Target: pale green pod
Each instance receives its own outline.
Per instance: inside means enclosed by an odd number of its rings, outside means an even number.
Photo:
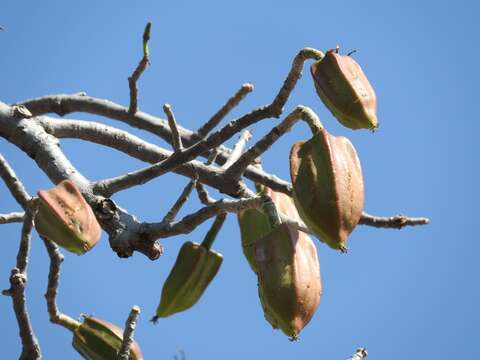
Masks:
[[[180,250],[175,263],[162,289],[161,299],[153,321],[155,321],[162,317],[167,317],[176,313],[184,311],[196,304],[206,289],[217,273],[221,265],[223,258],[221,254],[212,250],[207,249],[200,244],[189,242],[185,242]]]

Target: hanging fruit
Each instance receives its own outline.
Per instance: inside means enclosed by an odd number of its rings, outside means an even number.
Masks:
[[[364,203],[364,187],[360,162],[354,147],[347,138],[331,136],[325,129],[318,129],[311,139],[305,142],[297,142],[292,148],[290,154],[290,169],[295,203],[301,218],[312,232],[321,240],[333,248],[347,251],[347,238],[357,224],[362,214]]]
[[[206,289],[217,273],[223,261],[223,256],[218,252],[211,250],[211,246],[225,220],[226,214],[222,214],[218,216],[201,244],[190,242],[185,242],[180,250],[175,263],[162,289],[161,298],[160,303],[152,320],[155,322],[162,317],[167,317],[176,313],[184,311],[196,304]]]
[[[272,221],[272,210],[265,209],[269,214],[269,219],[273,228],[269,234],[256,241],[255,246],[255,259],[258,270],[258,276],[259,296],[266,318],[274,328],[279,328],[293,340],[297,339],[300,332],[312,318],[319,304],[322,290],[319,263],[316,249],[314,244],[307,234],[298,230],[288,223],[280,223],[278,218]],[[273,213],[273,219],[277,216]]]
[[[254,245],[255,241],[271,232],[272,228],[268,219],[267,215],[264,214],[261,209],[247,209],[237,213],[237,217],[240,227],[241,237],[241,241],[243,252],[250,266],[254,272],[257,272],[254,256]],[[266,186],[257,185],[257,188],[261,194],[269,196],[276,205],[279,211],[290,218],[298,221],[300,219],[293,200],[290,196],[283,193],[274,191]]]
[[[358,63],[349,55],[345,56],[338,54],[338,49],[332,49],[327,51],[324,57],[320,60],[311,65],[311,72],[317,93],[325,105],[340,122],[345,126],[352,129],[374,129],[378,127],[378,122],[376,114],[377,107],[376,96],[374,91],[363,71]]]
[[[75,349],[87,360],[97,360],[116,359],[117,355],[120,350],[123,338],[123,330],[115,325],[105,321],[89,316],[85,316],[82,324],[75,329],[72,344]],[[139,346],[134,340],[130,349],[129,360],[144,360]]]
[[[42,190],[38,192],[39,202],[39,206],[38,211],[35,217],[35,226],[38,233],[43,236],[54,242],[58,245],[72,252],[80,255],[91,249],[101,237],[101,229],[91,208],[85,200],[77,186],[71,180],[64,180],[55,187],[48,190]]]

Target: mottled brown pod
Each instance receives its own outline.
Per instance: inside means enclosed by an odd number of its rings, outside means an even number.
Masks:
[[[255,258],[258,268],[258,276],[259,294],[266,318],[274,328],[279,328],[293,340],[298,339],[298,334],[306,326],[313,316],[319,304],[322,290],[318,257],[314,243],[307,235],[286,223],[282,223],[274,228],[269,234],[258,240],[255,244]]]
[[[367,78],[358,63],[350,56],[344,56],[337,53],[339,51],[334,49],[326,52],[325,57],[311,65],[311,72],[317,93],[323,102],[336,118],[345,126],[352,129],[374,129],[378,127],[378,122],[376,114],[377,107],[376,96],[374,91]]]
[[[77,186],[72,182],[68,180],[64,180],[55,187],[48,190],[42,190],[38,192],[39,200],[39,208],[35,218],[35,226],[38,233],[66,249],[77,254],[82,254],[91,249],[101,237],[101,229],[91,208],[85,200]]]
[[[362,214],[364,203],[364,186],[360,162],[354,147],[347,138],[331,136],[325,129],[319,129],[310,140],[303,142],[298,142],[292,147],[290,155],[290,169],[295,203],[301,218],[313,233],[321,240],[333,248],[346,251],[347,238],[357,224]]]

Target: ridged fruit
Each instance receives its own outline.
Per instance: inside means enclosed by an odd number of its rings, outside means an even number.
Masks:
[[[162,290],[160,303],[156,312],[156,316],[151,320],[155,321],[162,317],[167,317],[176,313],[189,309],[197,302],[217,273],[223,260],[223,256],[219,253],[193,242],[185,242],[180,250],[175,263],[164,285]]]
[[[257,272],[257,267],[255,262],[254,249],[254,245],[257,240],[271,232],[273,227],[271,226],[267,216],[263,212],[261,209],[247,209],[237,213],[237,217],[240,227],[241,237],[241,241],[243,252],[250,266],[254,272]],[[292,198],[284,193],[274,191],[267,187],[262,187],[261,193],[270,196],[270,197],[280,212],[294,220],[300,220],[299,216]]]
[[[376,95],[370,83],[358,63],[350,56],[344,56],[337,53],[337,50],[333,49],[326,52],[325,57],[311,65],[311,72],[317,93],[323,102],[336,118],[345,126],[352,129],[374,129],[378,127],[378,122],[376,114],[377,106]]]
[[[73,341],[72,345],[86,360],[99,360],[116,359],[121,347],[123,336],[123,330],[115,325],[105,321],[89,316],[84,318],[83,322],[74,332]],[[129,360],[144,360],[139,346],[134,340],[130,349]]]
[[[332,248],[346,251],[347,238],[357,224],[362,214],[364,203],[364,186],[360,162],[354,147],[347,138],[331,136],[325,129],[319,129],[317,133],[309,140],[305,142],[297,142],[292,148],[290,154],[290,168],[295,204],[301,218],[313,233]]]
[[[255,258],[258,268],[258,275],[259,295],[266,318],[274,328],[279,328],[293,340],[297,339],[300,332],[312,318],[319,304],[322,290],[318,257],[314,243],[307,235],[287,223],[282,223],[274,228],[269,234],[258,240],[255,244]]]
[[[48,190],[42,190],[38,192],[39,200],[39,206],[38,211],[35,217],[35,226],[38,233],[66,249],[77,254],[82,254],[91,249],[101,237],[101,229],[91,208],[85,200],[77,186],[72,182],[68,180],[64,180],[55,187]]]

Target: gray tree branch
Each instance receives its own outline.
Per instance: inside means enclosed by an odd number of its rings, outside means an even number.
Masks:
[[[25,210],[31,197],[27,193],[24,186],[15,173],[5,158],[0,153],[0,176],[4,181],[10,191],[12,195],[15,199],[21,206]]]
[[[49,315],[50,321],[55,324],[58,324],[72,331],[79,327],[81,323],[67,315],[60,312],[56,302],[56,298],[58,291],[60,272],[60,266],[64,259],[63,255],[56,244],[45,238],[41,237],[44,243],[50,259],[50,267],[48,277],[48,281],[47,290],[45,294],[45,298],[47,303],[47,308]]]
[[[121,348],[117,356],[117,360],[128,360],[130,353],[130,349],[133,343],[133,336],[136,325],[137,318],[140,312],[140,308],[137,306],[133,306],[126,321]]]
[[[196,131],[196,134],[201,137],[205,137],[212,129],[218,125],[225,116],[245,98],[248,93],[252,92],[254,88],[252,84],[247,83],[242,85],[240,89],[220,108],[218,112],[213,115],[209,120]]]
[[[4,214],[0,214],[0,224],[14,223],[19,222],[23,222],[24,217],[25,213],[23,212],[11,212],[13,213]]]
[[[21,234],[20,244],[17,256],[16,266],[11,270],[10,283],[10,289],[2,291],[3,295],[12,297],[13,306],[19,328],[19,333],[22,344],[22,352],[19,359],[29,360],[41,358],[40,346],[33,330],[29,316],[26,302],[25,289],[27,281],[27,274],[28,256],[30,248],[31,234],[33,226],[33,220],[36,210],[36,205],[31,201],[26,208]]]

